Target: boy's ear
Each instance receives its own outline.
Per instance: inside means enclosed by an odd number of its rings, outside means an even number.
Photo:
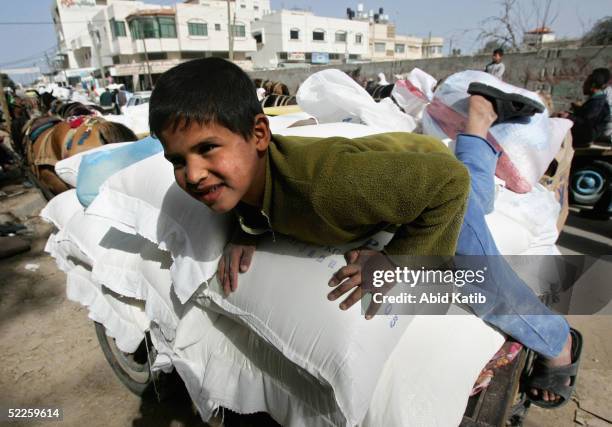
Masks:
[[[253,137],[258,151],[263,151],[267,150],[271,136],[268,119],[266,115],[262,113],[255,115],[253,131]]]

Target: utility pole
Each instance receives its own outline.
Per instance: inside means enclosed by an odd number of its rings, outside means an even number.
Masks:
[[[349,36],[350,32],[347,30],[345,34],[345,48],[344,63],[347,64],[348,64],[349,60],[349,55],[348,46]]]
[[[151,71],[148,54],[146,46],[146,38],[143,30],[142,29],[140,20],[136,20],[138,28],[138,31],[142,36],[145,59],[147,67],[147,73],[149,85],[149,89],[152,90],[153,86]]]
[[[88,26],[90,37],[92,41],[92,46],[95,52],[102,81],[102,84],[105,88],[107,81],[106,83],[106,79],[104,69],[100,52],[100,48],[99,44],[100,40],[99,32],[94,30],[93,25],[90,20],[90,22],[88,22]]]
[[[228,54],[229,60],[232,61],[234,60],[234,54],[233,50],[234,36],[233,37],[234,26],[232,25],[231,6],[231,0],[227,0],[227,4],[228,26],[228,44],[229,42]]]

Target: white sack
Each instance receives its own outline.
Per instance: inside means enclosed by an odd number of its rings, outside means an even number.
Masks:
[[[415,118],[419,123],[422,118],[423,111],[433,97],[433,89],[437,83],[436,79],[418,68],[414,68],[411,72],[407,74],[406,78],[395,82],[394,87],[391,93],[392,97],[405,112]]]
[[[416,128],[416,124],[413,118],[401,112],[397,106],[389,98],[378,103],[358,84],[342,71],[335,69],[327,69],[311,75],[301,85],[296,96],[298,104],[303,111],[317,118],[320,123],[347,122],[364,124],[377,129],[378,133],[382,131],[403,131],[410,132]]]
[[[78,212],[83,212],[83,207],[79,202],[76,195],[76,189],[71,189],[56,196],[50,200],[40,213],[40,217],[46,221],[51,223],[59,230],[63,229],[74,214]]]
[[[144,311],[148,319],[156,323],[167,340],[173,341],[179,318],[182,314],[183,307],[172,291],[172,281],[170,274],[169,267],[172,261],[170,255],[166,252],[160,251],[157,246],[140,236],[123,233],[115,229],[109,231],[101,243],[108,248],[94,264],[91,275],[91,280],[102,285],[120,295],[144,301]]]
[[[330,288],[327,283],[332,276],[345,262],[343,255],[350,247],[319,247],[292,241],[279,235],[274,243],[270,237],[260,241],[251,266],[247,273],[240,274],[238,290],[226,298],[215,278],[201,290],[201,295],[215,303],[211,307],[242,322],[279,350],[290,360],[333,389],[337,404],[347,420],[347,425],[355,425],[363,419],[373,395],[374,389],[383,367],[411,320],[410,316],[399,316],[394,324],[390,325],[388,316],[377,316],[367,321],[361,313],[361,305],[357,304],[345,311],[340,310],[337,302],[330,302],[327,298]]]
[[[163,343],[157,347],[162,357],[157,358],[171,360],[184,381],[194,403],[205,421],[220,405],[240,413],[267,412],[278,422],[287,427],[311,427],[344,425],[345,421],[336,404],[330,389],[303,372],[253,332],[225,317],[209,312],[189,303],[177,330],[177,338],[173,348]],[[475,379],[484,365],[503,343],[503,337],[474,316],[417,316],[409,326],[383,368],[361,427],[395,426],[447,426],[459,424]],[[151,336],[155,340],[155,329]]]
[[[130,129],[137,135],[144,135],[150,132],[148,119],[149,111],[149,104],[146,103],[135,106],[126,107],[123,114],[119,115],[109,115],[103,116],[106,120],[123,124]]]
[[[61,180],[73,187],[77,187],[77,180],[80,164],[84,156],[95,152],[111,150],[118,148],[126,144],[130,144],[138,141],[134,141],[130,142],[120,143],[102,145],[93,149],[82,152],[57,162],[55,166],[55,171]]]
[[[557,221],[560,211],[560,206],[553,193],[540,184],[537,184],[530,193],[518,194],[500,186],[497,190],[496,198],[493,212],[485,217],[500,253],[504,255],[519,255],[529,251],[534,254],[534,248],[554,246],[559,234],[557,227]]]
[[[88,317],[94,321],[104,325],[107,335],[114,338],[118,348],[122,351],[130,353],[136,350],[144,338],[144,333],[149,324],[149,320],[143,312],[141,304],[128,298],[115,296],[91,280],[89,271],[81,266],[77,266],[67,273],[67,296],[69,300],[80,303],[88,308]]]
[[[520,122],[503,123],[493,126],[490,130],[491,134],[504,150],[507,155],[527,184],[534,185],[542,176],[560,148],[560,142],[551,139],[551,127],[547,111],[542,112]],[[434,105],[427,106],[423,118],[423,132],[442,139],[448,136],[438,125],[432,114],[436,111],[435,104],[437,102],[449,107],[463,118],[467,117],[468,107],[468,97],[467,90],[470,82],[480,82],[500,89],[506,92],[517,93],[542,103],[537,94],[505,83],[491,75],[480,71],[466,71],[450,75],[437,89],[434,96]],[[511,189],[515,189],[513,182],[507,182]],[[443,119],[453,121],[447,113]]]
[[[297,122],[310,119],[314,119],[314,117],[307,113],[303,112],[297,112],[299,113],[285,114],[269,117],[268,117],[270,129],[271,133],[277,133],[280,129],[285,129]]]
[[[175,183],[172,165],[159,153],[126,168],[109,178],[100,189],[100,193],[87,209],[87,215],[110,219],[117,228],[128,233],[139,234],[172,254],[174,261],[171,268],[175,292],[181,302],[186,302],[200,285],[205,282],[216,272],[218,261],[229,236],[231,215],[216,214],[203,204],[189,196]]]

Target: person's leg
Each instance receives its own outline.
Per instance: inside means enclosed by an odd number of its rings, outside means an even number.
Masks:
[[[456,142],[455,155],[461,162],[465,164],[469,171],[471,180],[471,192],[470,197],[474,198],[485,214],[492,212],[494,207],[494,202],[495,188],[494,179],[497,162],[500,154],[487,140],[479,136],[467,134],[458,134]]]
[[[530,288],[522,281],[499,253],[484,218],[485,214],[492,210],[494,191],[493,177],[498,154],[486,141],[488,130],[496,118],[490,103],[480,96],[473,96],[470,100],[470,113],[466,130],[469,134],[458,135],[456,156],[465,163],[470,172],[472,186],[464,221],[458,241],[457,255],[476,255],[480,257],[457,258],[459,263],[468,264],[461,267],[476,267],[484,262],[487,268],[486,281],[482,286],[464,286],[461,290],[465,295],[474,292],[484,293],[488,303],[480,305],[475,304],[471,307],[478,316],[550,360],[551,365],[560,366],[571,363],[570,349],[569,326],[563,317],[552,313],[547,307],[542,304]],[[554,394],[544,391],[544,400],[553,400],[557,398]]]

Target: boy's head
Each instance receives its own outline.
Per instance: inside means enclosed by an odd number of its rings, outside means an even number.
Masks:
[[[499,63],[501,62],[504,55],[504,53],[503,49],[499,48],[498,48],[493,51],[493,60],[495,63]]]
[[[260,203],[263,194],[266,154],[270,138],[270,133],[267,119],[257,98],[255,88],[248,75],[233,63],[219,58],[207,58],[182,63],[163,74],[159,79],[151,96],[149,107],[149,121],[151,133],[160,139],[167,159],[173,164],[177,183],[188,193],[217,212],[226,212],[234,208],[240,200],[256,205]]]
[[[587,78],[583,84],[583,93],[586,95],[590,95],[598,91],[603,90],[607,86],[610,79],[610,71],[606,68],[596,68]]]

